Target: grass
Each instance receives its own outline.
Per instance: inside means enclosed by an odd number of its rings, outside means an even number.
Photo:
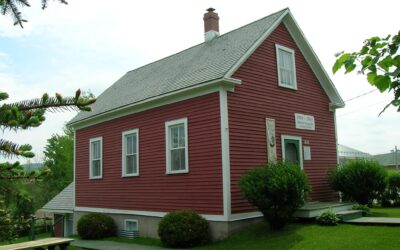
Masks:
[[[371,214],[368,216],[375,217],[389,217],[400,218],[400,209],[398,208],[387,208],[375,207],[371,209]]]
[[[389,175],[394,174],[400,173],[400,169],[386,169]]]
[[[282,231],[277,232],[271,231],[265,223],[260,223],[249,227],[220,242],[195,249],[207,250],[230,249],[230,250],[251,249],[289,249],[293,250],[318,249],[364,249],[397,249],[400,244],[400,237],[398,237],[399,227],[371,226],[361,226],[342,224],[335,226],[321,226],[314,224],[291,224]]]

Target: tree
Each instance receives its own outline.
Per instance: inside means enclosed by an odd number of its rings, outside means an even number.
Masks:
[[[47,146],[46,144],[44,153],[45,157],[44,166],[48,171],[49,169],[48,174],[44,176],[42,181],[40,185],[42,188],[45,202],[49,201],[52,198],[61,191],[69,184],[73,181],[73,130],[69,128],[65,128],[63,136],[56,134],[51,136],[47,141]]]
[[[23,23],[28,21],[27,20],[23,18],[22,14],[19,10],[19,7],[30,7],[29,0],[0,0],[0,4],[1,12],[3,15],[7,15],[7,14],[11,15],[14,20],[14,25],[20,25],[21,28],[23,28]],[[42,9],[43,9],[47,8],[48,4],[48,0],[41,0],[42,4]],[[67,1],[63,0],[57,0],[61,3],[64,4],[68,4]]]
[[[0,128],[4,130],[10,129],[15,131],[28,129],[40,126],[45,120],[45,111],[52,111],[75,110],[90,111],[91,109],[89,105],[95,102],[95,99],[81,95],[81,91],[77,90],[74,97],[63,97],[57,93],[54,98],[46,94],[39,98],[12,103],[5,103],[0,106]],[[18,161],[13,163],[8,162],[0,163],[0,204],[7,206],[13,205],[9,201],[21,194],[15,184],[15,180],[34,180],[43,176],[44,172],[39,172],[25,173],[22,169]],[[17,156],[18,157],[31,158],[35,156],[31,151],[32,147],[29,145],[19,145],[14,142],[5,140],[0,138],[0,156],[12,158]],[[9,98],[8,94],[4,92],[0,92],[0,102]],[[4,211],[3,215],[8,215]]]
[[[384,38],[377,37],[373,37],[364,41],[364,44],[360,51],[356,52],[348,53],[341,52],[336,55],[337,59],[332,69],[335,74],[339,69],[344,67],[346,74],[353,71],[358,67],[358,73],[366,75],[369,83],[379,89],[380,92],[393,92],[394,97],[384,108],[380,113],[384,112],[391,105],[395,107],[399,113],[400,111],[400,55],[399,51],[400,39],[400,32],[397,34],[388,36]]]

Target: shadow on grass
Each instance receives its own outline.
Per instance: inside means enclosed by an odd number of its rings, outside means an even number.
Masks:
[[[303,240],[303,236],[296,233],[297,229],[301,226],[294,224],[290,224],[282,230],[276,231],[271,230],[265,221],[261,223],[255,224],[248,227],[233,235],[226,239],[212,244],[197,248],[195,249],[200,249],[204,250],[209,249],[255,249],[280,249],[284,250],[293,248],[293,246],[297,244]]]

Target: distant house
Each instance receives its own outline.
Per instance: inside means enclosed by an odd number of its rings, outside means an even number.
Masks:
[[[40,209],[41,211],[53,214],[53,224],[55,224],[54,232],[56,237],[65,237],[69,236],[73,234],[73,228],[74,198],[74,193],[75,187],[74,183],[71,183],[63,190],[46,204]]]
[[[238,182],[244,173],[255,166],[278,160],[293,162],[306,171],[312,188],[311,200],[319,201],[336,199],[337,195],[329,188],[326,172],[337,164],[337,143],[335,121],[335,110],[345,105],[332,82],[293,17],[289,9],[285,9],[225,34],[219,36],[218,15],[210,8],[204,16],[205,42],[165,58],[129,72],[102,93],[92,107],[94,112],[81,112],[68,123],[75,131],[75,189],[73,203],[73,214],[74,226],[82,215],[95,212],[108,214],[113,217],[120,229],[139,231],[142,236],[157,237],[157,224],[167,212],[182,209],[193,209],[209,221],[214,238],[221,238],[254,220],[261,217],[261,213],[248,203],[240,193]]]
[[[339,163],[342,164],[346,163],[348,160],[359,159],[368,159],[372,158],[372,155],[368,153],[363,152],[350,147],[344,145],[338,144],[338,153]]]
[[[375,155],[373,157],[374,161],[375,160],[385,167],[388,168],[394,169],[394,168],[398,169],[400,166],[400,150],[396,150],[398,149],[394,150],[393,149],[390,153]]]

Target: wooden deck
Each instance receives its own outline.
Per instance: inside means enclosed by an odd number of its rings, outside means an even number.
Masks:
[[[15,250],[34,249],[55,249],[56,246],[59,246],[60,249],[67,249],[67,246],[75,239],[65,238],[47,238],[43,239],[31,241],[26,242],[0,246],[0,250]]]

